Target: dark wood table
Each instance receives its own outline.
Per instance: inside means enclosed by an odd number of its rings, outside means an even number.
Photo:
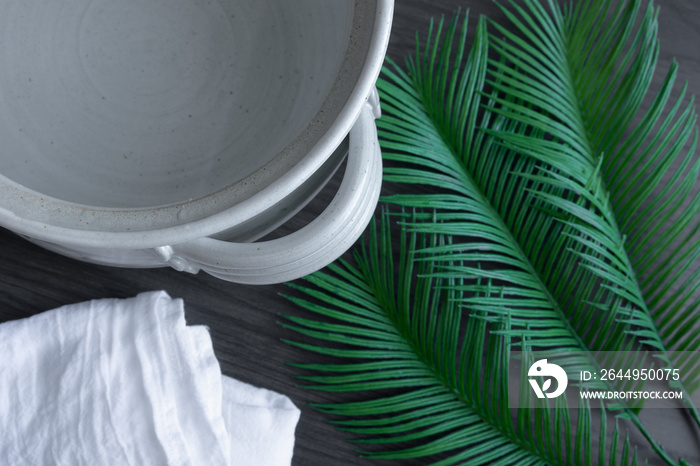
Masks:
[[[185,300],[187,321],[191,324],[203,324],[209,327],[223,373],[252,384],[287,394],[302,409],[302,415],[297,430],[294,465],[358,465],[371,463],[358,457],[348,440],[352,436],[334,429],[323,416],[307,405],[312,402],[342,400],[344,395],[327,395],[298,388],[297,371],[285,363],[303,361],[307,354],[282,342],[293,335],[278,324],[280,313],[297,314],[301,311],[279,295],[289,289],[284,286],[246,286],[224,282],[204,274],[192,275],[168,269],[123,269],[99,266],[75,261],[44,250],[5,230],[0,231],[0,322],[29,316],[61,305],[99,298],[127,298],[141,292],[162,289]],[[688,80],[691,94],[700,95],[700,3],[695,0],[659,0],[661,52],[659,63],[660,69],[665,70],[674,56],[680,63],[680,80]],[[392,36],[388,55],[400,62],[414,48],[415,31],[425,32],[431,16],[450,15],[459,8],[469,10],[473,21],[479,13],[498,17],[496,6],[489,0],[397,0]],[[687,435],[688,424],[672,416],[670,410],[657,411],[647,415],[654,430],[674,457],[682,455],[700,465],[699,435]],[[338,179],[282,231],[290,231],[309,221],[329,201]],[[392,193],[393,187],[384,185],[384,194]],[[406,464],[423,464],[418,461]]]

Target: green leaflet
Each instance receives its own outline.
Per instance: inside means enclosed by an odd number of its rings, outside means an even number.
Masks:
[[[371,231],[366,248],[356,254],[357,267],[343,261],[306,279],[314,286],[299,289],[314,299],[292,298],[300,305],[337,322],[292,318],[287,325],[317,342],[294,343],[303,348],[340,359],[336,364],[301,366],[319,374],[306,376],[316,389],[368,392],[369,401],[323,406],[330,413],[350,418],[342,426],[367,436],[365,442],[397,444],[411,440],[415,446],[369,456],[400,458],[452,454],[449,465],[469,460],[469,464],[587,464],[632,460],[628,442],[619,442],[618,429],[608,430],[604,410],[598,427],[602,438],[611,438],[610,451],[592,452],[590,407],[583,406],[574,427],[562,405],[540,410],[521,410],[515,423],[506,415],[504,376],[511,343],[592,356],[570,363],[581,370],[597,366],[594,351],[627,351],[651,347],[662,351],[698,349],[700,330],[692,330],[697,320],[699,198],[690,198],[683,210],[676,207],[694,193],[700,163],[694,154],[696,129],[692,105],[682,105],[682,97],[667,110],[675,69],[674,65],[646,114],[635,120],[653,74],[657,55],[656,14],[651,6],[642,12],[641,2],[575,2],[562,9],[555,2],[525,1],[503,7],[511,27],[480,19],[471,51],[466,47],[466,21],[431,25],[425,46],[417,45],[416,56],[408,59],[405,71],[390,61],[378,83],[384,116],[378,122],[387,182],[429,186],[432,194],[400,194],[384,200],[418,212],[401,218],[400,255],[392,258],[392,239],[383,220],[378,239]],[[638,408],[619,404],[607,406],[618,416],[633,422],[663,461],[678,465],[649,434],[637,416]],[[687,361],[665,359],[665,365],[684,369],[686,394],[700,386],[700,370]],[[483,367],[482,354],[497,376],[488,383],[463,368]],[[660,234],[659,224],[673,219],[673,226]],[[700,423],[699,415],[686,396],[691,415]],[[565,429],[565,436],[551,436],[555,429]],[[374,409],[377,420],[362,419]]]

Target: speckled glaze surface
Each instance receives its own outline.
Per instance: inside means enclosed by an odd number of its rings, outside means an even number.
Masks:
[[[337,155],[370,96],[386,50],[394,1],[256,0],[166,0],[142,1],[68,0],[56,3],[43,0],[12,1],[0,5],[3,47],[0,51],[0,200],[0,224],[62,253],[90,261],[98,250],[99,262],[127,266],[148,266],[173,260],[168,247],[212,236],[250,240],[285,219],[281,212],[293,212],[318,190],[343,159]],[[356,149],[375,155],[374,141],[355,142]],[[350,157],[366,161],[358,170],[368,171],[375,163],[359,154]],[[263,229],[250,225],[263,218],[269,224]],[[362,137],[373,137],[363,129]]]

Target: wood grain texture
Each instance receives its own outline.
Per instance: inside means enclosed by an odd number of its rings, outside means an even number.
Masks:
[[[344,395],[328,395],[298,388],[295,378],[298,372],[286,363],[307,361],[310,355],[281,342],[283,338],[294,337],[278,324],[280,314],[304,314],[279,295],[289,291],[284,285],[251,287],[224,282],[203,274],[191,275],[168,269],[119,269],[83,263],[48,252],[5,230],[0,230],[3,247],[0,251],[0,321],[22,318],[65,304],[108,297],[125,298],[144,291],[165,290],[172,296],[184,299],[188,323],[208,325],[223,373],[249,383],[287,394],[303,411],[298,427],[294,465],[360,465],[373,463],[358,457],[348,440],[352,436],[336,430],[327,422],[327,418],[307,405],[313,403],[351,399]],[[700,94],[700,30],[697,26],[700,19],[700,5],[694,0],[664,0],[656,3],[662,7],[659,19],[661,45],[660,70],[665,70],[674,56],[680,63],[680,81],[689,81],[690,93]],[[400,63],[414,48],[416,31],[425,32],[431,16],[450,15],[459,8],[470,11],[471,16],[486,14],[496,18],[500,17],[494,4],[488,0],[397,0],[389,57]],[[688,435],[689,425],[683,417],[674,416],[671,410],[644,413],[658,437],[673,456],[684,456],[700,465],[699,434]],[[294,229],[307,222],[329,201],[339,180],[337,176],[329,188],[282,231]],[[395,187],[384,185],[383,194],[394,192]],[[417,461],[402,464],[424,464]]]

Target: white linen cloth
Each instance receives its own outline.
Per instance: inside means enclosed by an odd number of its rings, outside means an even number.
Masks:
[[[292,456],[295,430],[300,412],[287,397],[222,376],[207,328],[200,326],[186,326],[182,299],[172,299],[164,292],[150,292],[125,300],[107,299],[66,306],[28,318],[0,324],[0,465],[127,465],[131,466],[172,465],[290,465]]]

